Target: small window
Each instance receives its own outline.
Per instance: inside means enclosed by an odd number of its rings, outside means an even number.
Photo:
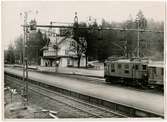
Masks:
[[[75,47],[75,42],[73,41],[71,41],[70,44],[71,47]]]
[[[69,51],[70,50],[65,50],[65,55],[68,55]]]
[[[75,47],[75,43],[76,42],[72,41],[72,46]]]
[[[129,65],[127,64],[124,65],[125,69],[129,69]]]
[[[111,72],[115,72],[115,69],[111,69]]]
[[[104,66],[106,66],[106,63],[104,63]]]
[[[130,72],[127,70],[123,71],[127,74]]]
[[[146,70],[146,65],[141,66],[143,67],[143,70]]]
[[[138,70],[139,66],[138,68],[138,65],[135,65],[135,69]]]
[[[111,72],[115,72],[115,69],[114,64],[111,64]]]
[[[67,65],[70,65],[70,59],[67,59]]]
[[[121,69],[122,65],[120,64],[118,64],[118,69]]]
[[[157,68],[153,67],[153,73],[156,74],[156,69]]]
[[[161,69],[161,75],[163,76],[164,75],[164,71],[162,67]]]
[[[114,66],[114,64],[111,64],[111,69],[115,69]]]

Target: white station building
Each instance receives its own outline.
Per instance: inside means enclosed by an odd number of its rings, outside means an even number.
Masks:
[[[59,67],[77,67],[78,65],[78,59],[76,50],[73,49],[73,47],[77,45],[77,42],[73,39],[69,37],[55,36],[57,37],[49,37],[50,41],[48,45],[49,46],[45,46],[41,49],[43,52],[43,57],[41,57],[41,66],[44,67],[55,67],[57,65]],[[83,67],[86,65],[86,59],[84,55],[82,57],[81,55],[80,66]]]

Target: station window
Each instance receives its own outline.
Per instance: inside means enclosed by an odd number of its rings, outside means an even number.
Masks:
[[[120,64],[118,64],[118,69],[121,69],[122,65]]]
[[[70,50],[65,50],[65,55],[68,55],[69,51]]]
[[[124,65],[125,69],[129,69],[129,65],[127,64]]]
[[[67,59],[67,65],[70,65],[70,59]]]
[[[141,66],[143,67],[143,70],[146,70],[146,65]]]
[[[71,47],[75,47],[76,43],[73,41],[71,41],[70,44]]]

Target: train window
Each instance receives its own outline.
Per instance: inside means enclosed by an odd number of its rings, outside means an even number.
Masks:
[[[111,72],[115,72],[115,69],[111,69]]]
[[[114,66],[114,64],[111,64],[111,69],[115,69]]]
[[[125,64],[124,67],[125,69],[129,69],[129,65],[127,64]]]
[[[161,75],[163,76],[164,75],[164,71],[162,67],[161,69]]]
[[[138,70],[138,65],[135,65],[135,69]]]
[[[146,71],[146,65],[142,65],[144,71],[145,69]]]
[[[121,69],[122,65],[120,64],[118,64],[118,69]]]
[[[130,72],[127,70],[123,71],[127,74]]]
[[[156,69],[157,68],[153,67],[153,73],[156,74]]]
[[[111,72],[115,72],[114,64],[111,64]]]
[[[106,63],[104,63],[104,66],[106,66]]]

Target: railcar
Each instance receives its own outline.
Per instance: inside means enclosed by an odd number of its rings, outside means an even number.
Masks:
[[[134,59],[117,59],[119,60],[106,61],[104,65],[104,76],[106,80],[106,82],[109,82],[116,83],[114,82],[127,84],[134,85],[144,85],[148,83],[148,76],[147,74],[148,62],[144,60]]]
[[[137,59],[113,59],[111,60],[106,60],[104,64],[104,76],[107,82],[115,83],[132,85],[146,87],[150,86],[153,87],[157,86],[161,88],[162,88],[164,84],[163,80],[164,72],[163,63],[161,62],[151,62],[147,60]]]

